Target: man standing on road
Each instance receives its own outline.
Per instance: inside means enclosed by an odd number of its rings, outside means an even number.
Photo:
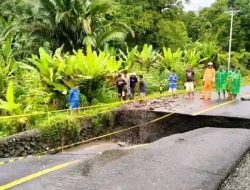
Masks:
[[[191,67],[192,66],[188,66],[188,69],[186,71],[186,81],[185,86],[188,94],[188,98],[192,98],[190,97],[194,98],[194,88],[195,78],[195,74]]]
[[[176,91],[177,91],[177,87],[178,77],[175,71],[176,70],[172,70],[172,72],[169,77],[169,93],[172,93],[174,99],[177,98]]]
[[[211,62],[209,62],[207,68],[205,70],[203,77],[204,84],[202,93],[200,99],[205,99],[207,97],[208,99],[212,99],[211,98],[213,87],[215,80],[215,74],[216,72],[214,68],[213,67],[213,63]]]
[[[223,93],[224,100],[226,97],[227,81],[227,74],[225,70],[223,70],[222,66],[217,70],[216,75],[216,83],[215,87],[216,85],[216,90],[218,93],[219,99],[221,99],[221,93]]]
[[[130,99],[133,100],[135,95],[135,88],[138,81],[138,80],[135,73],[132,73],[130,77]]]

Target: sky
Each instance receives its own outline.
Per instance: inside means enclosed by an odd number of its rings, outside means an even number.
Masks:
[[[188,10],[198,11],[199,10],[204,7],[208,7],[214,2],[216,1],[214,0],[191,0],[191,3],[190,3],[186,5],[185,4],[185,9]]]

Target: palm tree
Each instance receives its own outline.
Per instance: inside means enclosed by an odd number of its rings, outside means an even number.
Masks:
[[[114,41],[119,41],[124,42],[124,41],[129,32],[133,35],[133,31],[127,26],[125,24],[112,22],[109,18],[113,14],[112,10],[116,9],[115,3],[111,0],[91,0],[93,1],[85,0],[35,0],[31,1],[23,0],[12,0],[5,4],[5,15],[9,15],[15,13],[14,16],[21,14],[22,22],[27,22],[33,35],[42,42],[49,41],[53,50],[63,45],[64,45],[64,50],[69,51],[80,49],[87,44],[97,48],[102,48],[107,43]],[[12,6],[14,1],[17,6]],[[10,12],[8,8],[12,9]]]

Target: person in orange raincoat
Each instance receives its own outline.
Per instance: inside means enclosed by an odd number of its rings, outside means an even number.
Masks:
[[[211,62],[209,62],[207,68],[205,70],[203,77],[204,84],[202,93],[200,98],[203,99],[206,97],[209,99],[211,99],[211,96],[215,80],[216,71],[215,70],[213,67],[213,63]]]

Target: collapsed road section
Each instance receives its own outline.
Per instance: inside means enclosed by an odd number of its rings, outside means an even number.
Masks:
[[[246,129],[234,129],[212,128],[207,127],[190,131],[185,133],[172,135],[161,139],[147,145],[131,149],[107,151],[100,154],[86,157],[85,155],[78,156],[79,162],[66,168],[42,176],[26,182],[12,188],[15,190],[23,190],[35,188],[39,190],[46,189],[52,189],[56,190],[69,189],[79,190],[83,189],[90,190],[115,190],[119,189],[124,190],[141,190],[139,189],[150,190],[154,189],[161,190],[195,190],[199,189],[210,190],[216,190],[237,164],[240,159],[250,145],[250,131]],[[17,178],[16,173],[5,168],[5,173],[3,177],[0,172],[0,177],[7,180],[8,172],[12,173],[12,180]],[[16,171],[19,171],[17,163],[15,163]],[[50,164],[53,157],[50,157]],[[26,164],[26,169],[29,165],[30,164]],[[31,166],[34,167],[34,161]],[[35,172],[32,176],[36,176]]]
[[[115,130],[130,128],[132,126],[140,124],[140,126],[116,135],[112,138],[132,144],[150,143],[142,146],[138,146],[126,147],[123,149],[98,152],[93,154],[87,154],[72,151],[69,155],[63,154],[49,155],[38,161],[34,159],[17,162],[14,163],[15,171],[12,164],[2,166],[3,172],[0,173],[0,188],[10,184],[13,189],[32,189],[34,186],[37,189],[71,189],[115,189],[124,189],[128,190],[141,189],[149,190],[154,189],[184,190],[209,189],[214,190],[220,188],[222,183],[235,168],[250,146],[250,120],[246,119],[211,116],[196,116],[177,114],[173,114],[169,117],[150,124],[143,124],[161,117],[169,113],[152,112],[143,110],[116,110],[114,117]],[[73,161],[77,158],[77,162],[64,169],[64,162],[69,161]],[[20,184],[19,178],[24,179],[33,179],[28,181],[24,181]],[[34,177],[41,174],[45,174],[38,178]],[[56,162],[60,166],[54,166]],[[60,171],[54,170],[60,167]],[[46,173],[48,170],[53,172]]]

